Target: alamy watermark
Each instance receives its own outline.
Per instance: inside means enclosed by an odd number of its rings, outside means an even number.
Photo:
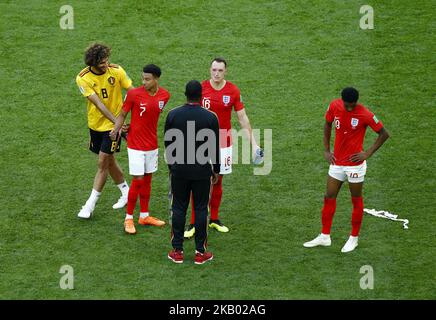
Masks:
[[[217,163],[218,159],[217,151],[218,139],[221,143],[220,147],[225,149],[228,145],[232,145],[232,154],[224,159],[220,157],[221,164],[225,161],[226,165],[237,164],[253,164],[262,163],[262,166],[258,165],[253,168],[253,175],[268,175],[272,169],[272,129],[263,129],[263,149],[258,148],[251,144],[248,138],[249,134],[248,130],[242,129],[238,131],[234,129],[219,129],[219,137],[216,137],[215,132],[211,129],[206,128],[199,130],[196,134],[195,125],[195,121],[187,121],[186,138],[181,130],[173,128],[166,131],[164,138],[166,143],[165,158],[166,162],[170,165],[177,164],[198,164]],[[261,141],[261,129],[252,129],[251,141]],[[241,151],[241,159],[239,156],[239,151]],[[242,143],[239,142],[241,137]]]
[[[72,6],[70,5],[64,5],[60,7],[59,13],[64,15],[60,18],[59,24],[61,29],[64,30],[70,30],[74,29],[74,10]]]
[[[360,23],[359,24],[361,29],[364,30],[370,30],[374,29],[374,10],[372,6],[368,5],[364,5],[360,7],[360,14],[364,14],[363,15],[360,19]]]
[[[360,288],[364,290],[370,289],[370,290],[374,289],[374,271],[372,266],[370,265],[363,265],[360,269],[360,274],[364,274],[361,278],[359,284],[360,284]]]
[[[59,273],[64,275],[60,278],[59,284],[60,288],[64,290],[70,290],[74,289],[74,270],[72,266],[68,265],[62,265],[59,271]]]

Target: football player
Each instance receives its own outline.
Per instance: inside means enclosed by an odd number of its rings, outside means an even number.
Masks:
[[[326,121],[324,127],[324,157],[330,164],[327,180],[327,188],[324,199],[324,205],[322,209],[322,231],[314,240],[304,243],[304,247],[327,246],[331,245],[330,231],[334,214],[336,209],[336,198],[344,181],[348,180],[353,208],[351,220],[351,233],[348,240],[340,251],[344,253],[352,251],[358,246],[358,237],[363,217],[363,199],[362,195],[363,183],[367,168],[366,160],[374,154],[385,142],[389,138],[389,134],[379,119],[364,106],[358,103],[359,93],[355,88],[348,87],[342,90],[341,99],[334,100],[330,104],[325,117]],[[364,151],[363,144],[366,130],[368,126],[378,134],[378,138],[370,148]],[[331,152],[330,147],[331,130],[334,125],[335,133],[334,152]]]
[[[98,155],[98,168],[94,180],[93,188],[90,196],[80,211],[78,217],[87,219],[91,217],[107,179],[107,176],[110,175],[120,190],[121,196],[118,201],[113,206],[114,210],[124,207],[127,202],[129,187],[125,180],[121,169],[114,156],[114,152],[119,152],[120,148],[120,139],[111,139],[109,133],[114,127],[115,120],[121,110],[122,104],[122,89],[128,90],[132,89],[132,82],[122,67],[118,65],[109,63],[111,49],[106,45],[95,43],[86,49],[84,60],[87,66],[76,76],[76,82],[82,94],[87,100],[87,110],[88,124],[90,135],[89,150]]]

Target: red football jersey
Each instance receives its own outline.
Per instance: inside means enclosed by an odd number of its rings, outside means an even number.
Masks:
[[[131,112],[131,118],[130,127],[127,138],[127,144],[128,148],[143,151],[148,151],[158,149],[157,130],[157,126],[159,117],[163,109],[167,103],[170,97],[169,92],[160,86],[154,96],[152,96],[145,90],[144,86],[140,86],[127,92],[123,107],[124,112]]]
[[[220,90],[214,89],[210,83],[210,80],[206,80],[202,82],[202,107],[214,112],[217,115],[220,129],[226,129],[224,130],[220,130],[220,143],[221,147],[228,147],[232,145],[231,136],[227,134],[225,130],[231,130],[231,121],[232,109],[239,111],[245,108],[241,99],[238,87],[229,81],[227,81],[224,87]]]
[[[331,101],[325,117],[328,122],[332,122],[336,129],[335,132],[334,155],[336,159],[335,164],[343,166],[354,166],[359,165],[363,162],[352,162],[349,158],[354,154],[363,151],[363,143],[367,126],[370,126],[375,132],[379,132],[383,126],[382,122],[378,120],[374,114],[361,104],[358,104],[353,111],[347,111],[341,98]]]

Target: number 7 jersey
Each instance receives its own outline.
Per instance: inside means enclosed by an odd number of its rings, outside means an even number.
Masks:
[[[159,87],[155,95],[151,96],[146,90],[143,85],[139,87],[128,91],[123,105],[123,109],[126,113],[131,112],[131,119],[129,133],[128,131],[127,144],[128,148],[143,151],[149,151],[158,149],[157,128],[159,117],[168,101],[170,98],[170,94],[166,89]]]

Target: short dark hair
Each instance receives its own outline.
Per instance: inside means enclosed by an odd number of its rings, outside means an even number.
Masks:
[[[161,75],[161,70],[157,65],[153,64],[149,64],[143,67],[143,73],[149,73],[154,75],[152,76],[159,78]]]
[[[341,95],[342,99],[344,102],[353,103],[357,102],[359,98],[359,93],[355,88],[351,87],[347,87],[342,90]]]
[[[217,57],[213,59],[211,63],[212,64],[213,62],[224,63],[224,64],[227,69],[227,63],[225,59],[221,57]]]
[[[198,101],[201,99],[202,93],[202,87],[199,81],[195,80],[191,80],[186,84],[185,91],[185,95],[189,101]]]
[[[92,43],[85,51],[84,60],[86,65],[94,67],[98,66],[103,60],[109,57],[111,52],[111,48],[103,44],[99,43]]]

